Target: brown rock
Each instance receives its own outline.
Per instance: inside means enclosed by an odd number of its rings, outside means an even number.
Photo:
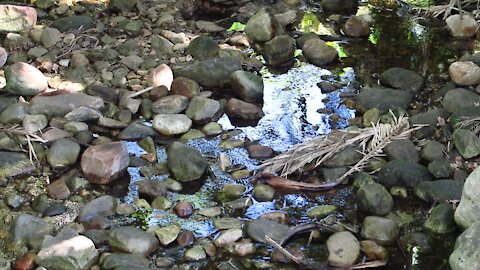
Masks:
[[[181,233],[176,240],[177,240],[177,243],[182,246],[189,246],[193,244],[195,240],[195,238],[194,234],[190,231],[185,231]]]
[[[344,27],[344,31],[346,35],[353,37],[359,37],[368,36],[370,33],[370,26],[368,22],[361,17],[359,16],[351,16],[346,22]]]
[[[157,197],[162,196],[166,194],[166,187],[163,181],[148,179],[138,182],[137,181],[139,196],[148,200],[148,201],[152,201]]]
[[[248,120],[255,120],[259,119],[264,116],[263,112],[260,108],[253,104],[242,101],[238,99],[234,98],[230,99],[227,105],[226,112],[228,116],[234,118],[238,118]]]
[[[182,217],[187,217],[193,214],[195,210],[192,205],[191,203],[184,201],[180,202],[173,208],[173,209],[177,215],[177,216]]]
[[[150,99],[154,101],[155,101],[168,95],[169,93],[169,89],[168,91],[167,87],[162,85],[162,86],[155,87],[155,88],[150,91]]]
[[[170,90],[173,80],[173,73],[169,66],[164,64],[161,64],[161,65],[154,69],[151,73],[149,79],[149,85],[154,86],[152,87],[163,86],[161,85],[166,86],[168,90]]]
[[[70,195],[70,191],[65,182],[62,178],[48,185],[46,189],[49,196],[54,199],[62,200],[67,199]]]
[[[248,151],[250,157],[256,159],[263,159],[270,158],[273,154],[273,149],[267,146],[259,145],[251,145],[247,147],[247,151]]]
[[[386,248],[378,244],[374,241],[370,240],[364,240],[360,242],[361,250],[365,253],[369,260],[383,260],[387,259],[388,255],[388,252]]]
[[[199,84],[195,81],[185,77],[178,77],[174,79],[172,84],[171,89],[172,94],[181,95],[187,97],[188,99],[192,99],[195,96],[200,92],[200,88]]]
[[[21,258],[16,260],[15,263],[14,269],[17,270],[31,270],[35,268],[35,262],[36,254],[34,253],[29,253],[31,252],[27,253]]]
[[[113,142],[89,147],[84,153],[81,159],[81,167],[84,174],[88,181],[98,184],[107,184],[124,174],[129,164],[129,158],[126,146],[124,142]]]

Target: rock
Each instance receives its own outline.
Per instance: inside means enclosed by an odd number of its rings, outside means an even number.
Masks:
[[[271,201],[275,196],[275,189],[269,185],[261,184],[256,184],[254,187],[252,195],[258,201]]]
[[[469,227],[457,238],[453,252],[449,258],[449,263],[452,270],[463,270],[476,269],[480,268],[480,262],[478,259],[480,256],[480,249],[478,248],[480,244],[480,239],[478,236],[480,232],[480,222],[477,221]]]
[[[473,106],[469,107],[466,107],[457,109],[457,110],[450,115],[450,126],[455,129],[458,123],[462,121],[463,119],[477,117],[480,115],[480,107],[478,106]],[[472,126],[468,126],[469,128]]]
[[[336,14],[348,15],[352,15],[356,13],[358,5],[358,1],[354,0],[321,0],[320,3],[323,10],[329,13]]]
[[[295,21],[297,17],[297,13],[295,10],[291,9],[288,10],[282,13],[276,14],[275,13],[275,18],[282,27],[284,27],[291,24]]]
[[[108,4],[108,8],[113,11],[116,12],[129,12],[133,11],[133,10],[137,4],[137,0],[110,0]]]
[[[452,63],[449,68],[450,78],[458,85],[465,86],[478,85],[480,82],[480,67],[474,63],[470,61],[460,62],[462,61],[458,61]]]
[[[238,240],[243,236],[243,232],[242,229],[227,229],[229,230],[222,231],[218,237],[214,240],[214,244],[218,247],[222,247],[230,243],[236,242]]]
[[[250,72],[240,70],[232,73],[231,76],[231,83],[233,91],[243,100],[247,102],[263,101],[263,90],[264,86],[262,77],[256,75]]]
[[[477,216],[479,212],[480,208],[480,188],[479,190],[480,182],[480,169],[477,168],[469,175],[465,182],[462,193],[460,203],[457,208],[455,212],[455,220],[458,225],[463,229],[467,228],[473,224],[478,220]]]
[[[426,234],[421,232],[415,232],[411,233],[408,233],[400,237],[398,241],[401,249],[408,252],[412,252],[413,251],[409,251],[410,247],[418,247],[418,248],[422,253],[427,254],[432,252],[432,246],[431,241],[429,235]]]
[[[98,111],[94,109],[87,107],[82,106],[73,110],[65,115],[65,118],[70,121],[86,122],[91,121],[97,120],[102,117],[102,114]]]
[[[152,179],[148,179],[137,182],[136,184],[138,187],[139,198],[144,198],[149,201],[153,201],[156,197],[162,196],[166,194],[166,189],[165,185],[162,181]]]
[[[199,179],[204,173],[208,165],[206,161],[203,157],[201,153],[196,148],[189,146],[183,144],[178,142],[174,142],[169,146],[167,150],[168,162],[168,166],[174,178],[182,182],[187,182],[193,180]]]
[[[179,95],[171,95],[161,98],[153,103],[152,105],[152,109],[153,113],[158,114],[177,114],[181,112],[186,109],[189,103],[189,101],[187,97]]]
[[[333,205],[321,205],[312,208],[307,211],[307,216],[311,218],[319,219],[323,219],[337,210],[337,207]]]
[[[36,254],[31,252],[28,252],[20,258],[15,261],[15,264],[13,269],[20,270],[27,270],[34,269],[35,267],[35,259],[37,255]],[[7,266],[3,264],[3,261],[0,266],[1,268],[6,270],[9,269],[11,268],[9,267],[4,267]],[[10,266],[10,263],[8,263],[8,266]]]
[[[87,30],[93,28],[95,25],[93,19],[87,16],[70,16],[57,19],[50,25],[50,26],[59,30],[62,32],[66,32],[72,30],[76,30],[80,28],[83,30]]]
[[[35,6],[40,9],[45,9],[45,10],[50,8],[54,6],[56,2],[55,0],[39,0],[35,1]]]
[[[450,112],[454,112],[460,109],[468,107],[476,106],[480,101],[480,96],[475,93],[462,88],[459,88],[448,91],[445,95],[443,101],[443,106],[446,110]]]
[[[184,201],[180,201],[182,202],[177,203],[173,209],[176,214],[180,217],[183,218],[191,216],[195,211],[192,204],[188,202]]]
[[[4,178],[8,178],[16,176],[25,175],[33,172],[36,168],[30,161],[27,155],[23,153],[19,153],[3,151],[0,151],[0,177]]]
[[[431,128],[435,128],[437,127],[438,119],[439,118],[447,119],[450,115],[445,109],[441,108],[437,109],[433,109],[426,112],[420,113],[416,115],[412,116],[411,116],[409,120],[411,125],[427,125]]]
[[[149,136],[153,137],[157,135],[157,133],[153,128],[137,123],[131,123],[117,135],[117,139],[124,140],[135,140],[142,139]]]
[[[8,57],[8,53],[7,52],[4,48],[0,46],[0,68],[4,68],[3,67],[7,61]]]
[[[361,249],[365,254],[368,258],[370,260],[383,260],[388,258],[388,250],[375,242],[370,240],[364,240],[360,242]]]
[[[165,210],[170,209],[173,205],[173,203],[164,196],[159,196],[152,201],[151,205],[153,209]]]
[[[243,225],[243,221],[239,220],[235,218],[218,218],[213,220],[213,224],[216,229],[221,230],[226,230],[235,228],[240,229]],[[219,216],[221,213],[221,209],[212,209],[212,212],[217,213],[220,211]],[[205,215],[205,211],[200,210],[198,214],[202,213],[202,215]],[[210,214],[206,216],[212,216],[211,212]]]
[[[419,161],[419,156],[415,147],[415,146],[411,140],[407,139],[401,139],[390,142],[384,149],[384,152],[389,160],[409,160],[417,162]]]
[[[58,29],[54,28],[47,27],[43,29],[41,37],[41,41],[43,46],[48,49],[54,46],[59,42],[62,40],[60,31]]]
[[[200,122],[200,123],[209,121],[215,114],[220,108],[220,103],[215,100],[199,96],[195,96],[190,102],[187,109],[185,113],[189,118],[196,122]]]
[[[64,229],[55,237],[46,237],[41,249],[37,255],[35,262],[39,265],[51,270],[76,269],[89,269],[96,261],[99,254],[92,240],[84,236],[78,235],[78,233],[71,229]]]
[[[195,241],[195,235],[190,231],[185,231],[181,233],[180,234],[177,239],[177,243],[181,246],[183,247],[192,245]]]
[[[284,66],[293,64],[294,55],[295,49],[294,45],[295,41],[294,39],[287,35],[281,35],[275,37],[269,41],[265,43],[262,54],[266,61],[268,65],[273,66]]]
[[[127,126],[127,124],[123,122],[113,119],[105,117],[100,117],[97,123],[97,124],[102,127],[114,129],[119,129],[128,127]]]
[[[360,245],[357,239],[352,233],[347,231],[343,232],[338,232],[330,236],[326,242],[327,249],[329,254],[328,261],[329,265],[337,267],[349,267],[353,265],[357,260],[360,255]]]
[[[227,29],[220,26],[213,22],[201,20],[199,20],[195,22],[195,24],[196,28],[202,32],[212,33],[223,32]]]
[[[207,136],[215,136],[221,134],[223,131],[223,129],[221,125],[216,122],[210,122],[201,128],[201,131]]]
[[[24,118],[26,117],[28,110],[28,104],[24,102],[19,102],[10,105],[6,108],[0,113],[0,123],[5,124],[15,124],[22,123]]]
[[[447,179],[451,177],[453,173],[453,169],[451,166],[449,161],[444,159],[438,159],[433,161],[428,164],[428,169],[431,174],[437,179]]]
[[[186,50],[186,53],[191,55],[196,59],[201,60],[205,60],[213,58],[217,56],[218,56],[219,50],[220,49],[216,41],[214,40],[209,36],[200,36],[194,39],[193,39],[189,45]]]
[[[429,181],[421,182],[415,189],[415,195],[421,199],[428,202],[443,202],[449,200],[460,200],[462,192],[463,183],[459,181],[445,179],[443,180]]]
[[[198,261],[206,259],[206,254],[204,248],[201,246],[197,245],[185,251],[185,259],[191,261]]]
[[[81,167],[85,177],[86,177],[89,182],[99,184],[107,184],[118,178],[124,174],[129,164],[128,152],[124,142],[113,142],[101,145],[91,146],[83,153],[81,160]]]
[[[380,76],[380,83],[383,85],[398,89],[405,90],[413,92],[417,92],[421,90],[424,86],[424,78],[415,72],[403,68],[393,67],[383,72]]]
[[[224,184],[222,187],[220,195],[220,197],[224,197],[227,199],[233,199],[240,198],[245,191],[246,189],[246,187],[242,185],[238,184]]]
[[[253,104],[249,103],[233,98],[228,101],[227,105],[226,110],[227,115],[232,118],[238,118],[246,120],[257,120],[263,117],[264,115],[263,111],[260,108]]]
[[[246,232],[249,237],[255,241],[263,243],[267,243],[264,236],[268,236],[278,243],[283,243],[284,237],[290,228],[287,226],[270,220],[264,219],[256,219],[249,222],[246,227]]]
[[[248,38],[254,42],[265,42],[271,40],[275,35],[277,31],[276,27],[279,25],[275,18],[268,12],[266,8],[262,8],[254,15],[249,19],[245,27],[245,32]]]
[[[396,223],[393,220],[381,217],[373,216],[367,216],[364,220],[362,225],[361,236],[366,239],[374,241],[381,245],[389,245],[393,243],[396,239],[398,231]]]
[[[22,125],[25,131],[31,133],[35,133],[42,130],[47,127],[48,123],[48,119],[43,115],[26,115],[23,120],[23,124]]]
[[[36,95],[45,91],[48,87],[47,79],[40,70],[26,63],[22,62],[18,62],[10,66],[5,67],[5,75],[6,83],[5,90],[12,94],[17,95],[31,96]]]
[[[55,141],[49,149],[47,153],[47,160],[50,165],[55,169],[60,169],[74,164],[77,160],[80,153],[80,145],[74,141],[67,139],[63,138]]]
[[[370,33],[370,26],[368,22],[361,16],[351,16],[346,22],[343,29],[345,33],[347,36],[356,37],[361,37],[368,36]]]
[[[356,164],[363,156],[362,154],[357,151],[356,147],[352,146],[346,146],[345,148],[335,153],[333,156],[323,163],[324,166],[330,168],[334,168],[350,166]]]
[[[149,85],[155,87],[163,86],[167,87],[168,90],[170,90],[172,82],[173,82],[173,75],[172,71],[168,65],[162,64],[153,70],[150,74],[149,81]]]
[[[174,44],[170,42],[170,41],[163,37],[158,35],[153,35],[151,39],[151,45],[152,47],[155,51],[157,55],[169,55],[173,53],[173,50]]]
[[[461,155],[466,159],[474,157],[480,154],[480,138],[473,132],[469,130],[465,129],[456,129],[453,134],[453,140],[456,148]]]
[[[15,250],[19,250],[23,246],[28,246],[34,248],[40,248],[41,245],[45,236],[53,234],[54,230],[53,225],[44,221],[43,219],[27,214],[20,214],[15,218],[11,224],[10,229],[9,236],[9,240]]]
[[[140,35],[142,31],[143,27],[143,22],[140,20],[131,20],[127,22],[123,27],[124,32],[131,36],[135,37]]]
[[[62,94],[51,96],[36,96],[30,100],[29,114],[42,114],[50,118],[58,116],[58,117],[62,117],[73,110],[82,106],[91,108],[99,111],[104,108],[104,103],[102,99],[97,97],[91,96],[81,93],[70,93],[68,94]]]
[[[365,111],[369,109],[374,107],[379,109],[381,113],[386,113],[390,109],[394,107],[400,107],[404,109],[408,108],[411,102],[412,98],[412,94],[406,91],[400,90],[396,90],[388,88],[374,88],[364,87],[356,97],[357,107],[360,111]]]
[[[259,145],[249,145],[247,148],[248,154],[249,152],[249,157],[251,158],[263,160],[263,159],[267,159],[273,156],[274,152],[273,149],[267,146]]]
[[[0,7],[0,32],[6,33],[11,32],[20,32],[32,29],[36,25],[37,19],[37,14],[35,9],[27,6],[9,5],[2,4]]]
[[[230,77],[233,72],[242,69],[241,64],[241,59],[236,56],[225,56],[202,61],[198,61],[191,63],[172,66],[172,69],[175,77],[186,77],[195,81],[205,87],[227,87],[230,83]]]
[[[420,183],[424,181],[430,181],[432,178],[428,171],[428,169],[421,165],[413,161],[403,160],[394,160],[389,162],[381,168],[377,175],[378,179],[378,182],[388,188],[395,186],[415,187]]]
[[[120,269],[130,267],[135,269],[139,269],[148,268],[150,264],[149,260],[137,254],[119,253],[111,253],[102,260],[101,259],[101,263],[102,269]]]
[[[182,77],[178,77],[173,80],[171,87],[171,91],[172,95],[181,95],[186,97],[191,100],[194,96],[198,95],[200,91],[200,87],[198,83],[195,81],[188,78]]]
[[[140,68],[140,66],[145,60],[142,58],[138,56],[134,55],[130,55],[122,59],[121,62],[131,70],[136,71]]]
[[[108,195],[104,195],[106,196],[99,197],[87,203],[80,211],[78,217],[78,221],[83,223],[88,221],[93,218],[98,216],[103,217],[109,216],[115,214],[115,209],[117,205],[117,199]]]
[[[455,230],[456,226],[454,218],[454,211],[452,207],[449,203],[443,203],[435,206],[432,210],[429,216],[423,225],[425,229],[431,232],[438,234],[445,234]]]
[[[388,214],[392,210],[393,206],[393,199],[389,192],[381,185],[377,183],[373,183],[362,186],[358,191],[357,196],[358,200],[360,209],[368,214],[374,214],[372,215],[382,216]]]
[[[163,227],[158,227],[152,230],[159,239],[161,244],[165,246],[166,246],[175,241],[180,233],[181,229],[178,225],[171,225]]]
[[[66,199],[71,195],[70,191],[68,187],[63,179],[58,179],[60,180],[55,181],[48,185],[46,189],[49,196],[53,199],[62,200]]]
[[[123,252],[142,255],[143,256],[147,256],[156,250],[159,246],[159,242],[156,237],[152,234],[144,231],[134,227],[126,226],[124,227],[120,227],[112,230],[108,237],[108,242],[111,247]]]
[[[444,153],[446,150],[446,146],[436,141],[432,140],[426,144],[421,153],[421,157],[426,160],[431,162],[437,159],[441,159],[444,157]]]
[[[186,142],[190,140],[202,138],[206,137],[205,136],[205,134],[199,130],[195,129],[190,129],[187,133],[183,134],[180,138],[180,142]]]
[[[475,19],[471,15],[467,14],[455,14],[448,17],[446,21],[447,26],[451,32],[452,36],[456,38],[469,38],[475,35],[479,25]]]

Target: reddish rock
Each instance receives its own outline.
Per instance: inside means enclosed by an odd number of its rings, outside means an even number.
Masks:
[[[180,217],[187,217],[193,214],[195,210],[192,205],[192,204],[188,202],[182,201],[183,202],[179,202],[173,209],[176,214]]]
[[[195,96],[200,92],[200,88],[199,84],[195,81],[188,78],[183,77],[179,77],[174,79],[172,84],[171,89],[172,94],[175,94],[184,96],[188,98],[188,99],[192,99]]]
[[[0,5],[0,32],[18,32],[31,29],[36,25],[37,18],[37,14],[35,9],[31,7],[26,6],[10,5]]]
[[[17,270],[31,270],[35,268],[35,262],[36,254],[32,253],[27,253],[21,258],[16,260],[15,263],[14,269]]]
[[[273,149],[267,146],[259,145],[251,145],[247,147],[247,151],[248,151],[250,157],[256,159],[265,159],[270,158],[273,154]]]
[[[238,118],[248,120],[256,120],[262,118],[264,115],[263,111],[260,108],[253,104],[242,101],[238,99],[234,98],[230,99],[227,105],[226,112],[228,116],[234,118]]]
[[[46,189],[49,196],[54,199],[62,200],[67,199],[70,195],[70,191],[65,182],[62,178],[48,185]]]
[[[161,64],[161,65],[154,69],[151,73],[149,79],[149,84],[154,87],[163,86],[161,85],[168,87],[166,88],[170,90],[173,80],[173,73],[169,66],[164,64]]]
[[[370,33],[370,26],[368,22],[361,17],[359,16],[351,16],[346,22],[344,27],[344,31],[346,35],[353,37],[357,37],[368,36]]]
[[[182,246],[188,246],[193,244],[195,240],[195,238],[194,234],[190,231],[184,231],[176,239],[178,244]]]
[[[84,175],[88,181],[98,184],[107,184],[118,178],[123,174],[124,174],[129,164],[129,158],[126,146],[124,142],[113,142],[89,147],[84,153],[81,159],[81,167]]]

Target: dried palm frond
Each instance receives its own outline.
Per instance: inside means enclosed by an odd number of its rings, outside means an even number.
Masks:
[[[448,4],[442,5],[437,5],[425,8],[416,8],[418,11],[423,12],[430,14],[434,17],[439,17],[443,14],[443,18],[444,20],[452,14],[453,11],[461,13],[459,14],[464,14],[463,7],[467,6],[476,5],[477,9],[472,12],[475,18],[479,15],[480,0],[450,0]]]
[[[480,136],[480,117],[462,117],[459,122],[455,125],[455,128],[468,129],[473,132],[478,136]]]
[[[330,134],[319,137],[298,145],[286,152],[264,162],[264,163],[258,167],[267,173],[274,173],[278,172],[280,176],[285,177],[304,168],[305,165],[312,164],[314,169],[319,166],[338,152],[351,145],[356,146],[363,155],[362,159],[353,166],[343,175],[338,179],[333,182],[328,183],[329,188],[334,184],[341,183],[344,179],[355,172],[362,170],[372,158],[378,157],[383,154],[383,148],[391,142],[400,139],[408,138],[411,133],[421,127],[410,128],[408,118],[402,116],[398,117],[393,116],[393,121],[389,124],[378,123],[370,128],[366,128],[355,131],[336,131]]]

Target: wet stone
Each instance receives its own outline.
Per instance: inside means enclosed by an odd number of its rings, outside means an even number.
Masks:
[[[419,184],[415,189],[415,195],[419,198],[423,200],[428,202],[432,202],[436,201],[439,202],[443,202],[449,200],[460,200],[462,192],[463,183],[455,180],[443,179],[445,180],[426,181]]]
[[[185,259],[189,260],[190,261],[198,261],[206,259],[206,255],[207,256],[203,247],[198,245],[186,250],[185,255]]]
[[[357,196],[360,209],[366,213],[380,216],[388,214],[392,210],[393,206],[393,199],[389,192],[381,185],[377,183],[373,183],[362,186],[358,191]]]
[[[447,179],[451,177],[453,173],[453,169],[451,166],[449,161],[444,159],[438,159],[433,161],[428,164],[428,169],[431,174],[437,179]]]
[[[245,186],[237,184],[225,184],[224,186],[223,184],[222,190],[220,195],[230,199],[238,198],[241,197],[244,192],[245,192],[246,188]]]
[[[214,240],[214,244],[218,247],[220,247],[225,246],[225,245],[230,243],[235,242],[240,239],[243,235],[243,231],[240,229],[227,229],[229,230],[222,231],[218,237]]]
[[[431,162],[437,159],[442,159],[444,156],[444,152],[446,151],[446,147],[442,144],[436,141],[431,140],[427,143],[423,149],[421,153],[421,157],[426,160]]]
[[[327,45],[326,42],[318,38],[312,38],[307,40],[302,47],[303,53],[309,62],[317,66],[324,66],[331,63],[338,58],[337,51],[332,47]]]
[[[173,203],[164,196],[158,196],[152,201],[151,206],[152,208],[161,210],[165,210],[170,209],[173,205]]]
[[[360,255],[360,245],[358,241],[354,235],[347,231],[345,232],[338,232],[329,237],[326,243],[329,255],[328,260],[329,265],[340,267],[348,267],[354,264],[357,260]]]
[[[185,231],[181,233],[180,233],[176,240],[179,245],[184,247],[192,245],[195,241],[196,239],[194,235],[191,231]]]
[[[249,157],[262,160],[263,159],[267,159],[273,156],[273,149],[267,146],[259,145],[249,145],[247,148],[248,154],[249,152]]]
[[[174,135],[186,133],[192,125],[192,120],[185,115],[181,114],[157,114],[153,120],[153,128],[163,135]]]
[[[268,65],[273,66],[285,66],[290,65],[293,63],[295,48],[294,44],[296,40],[287,35],[279,35],[264,44],[264,48],[262,54],[266,61]]]
[[[419,156],[415,147],[415,146],[411,140],[407,139],[399,139],[401,140],[396,140],[388,144],[384,149],[385,154],[386,154],[388,159],[391,160],[398,160],[396,159],[405,160],[417,161],[419,160]]]
[[[224,230],[237,228],[241,228],[243,224],[243,222],[242,221],[235,218],[219,218],[213,220],[213,225],[219,230]]]
[[[148,179],[136,183],[138,187],[139,196],[140,198],[144,198],[149,201],[152,201],[157,197],[165,195],[166,191],[166,188],[163,182],[158,180]]]
[[[431,232],[439,234],[443,234],[448,233],[452,231],[456,228],[456,224],[454,218],[454,210],[449,203],[443,203],[434,207],[431,212],[429,216],[423,225],[425,229]]]
[[[162,227],[158,227],[152,230],[159,239],[161,244],[165,246],[166,246],[175,241],[180,233],[181,229],[178,225],[169,225],[171,226]]]
[[[125,226],[127,227],[122,227],[112,230],[109,235],[108,240],[110,247],[117,249],[124,252],[146,256],[148,255],[157,249],[159,245],[159,242],[155,236],[151,233],[145,232],[140,229],[133,227]]]
[[[198,179],[203,175],[206,169],[208,164],[201,154],[196,148],[182,144],[183,143],[174,142],[169,146],[167,150],[168,162],[168,166],[172,174],[175,179],[180,181],[185,182]]]
[[[357,107],[360,111],[365,111],[371,108],[375,107],[379,109],[381,113],[385,113],[390,109],[397,106],[405,109],[409,106],[412,100],[412,94],[406,91],[402,90],[396,90],[388,88],[372,88],[364,87],[356,97]]]
[[[469,227],[457,238],[453,253],[450,255],[449,262],[452,270],[461,270],[474,269],[479,267],[479,263],[478,258],[480,255],[480,249],[478,249],[479,244],[480,245],[478,236],[480,232],[480,222],[478,220]]]
[[[377,174],[378,182],[388,188],[395,186],[415,187],[421,182],[426,181],[430,181],[432,178],[427,168],[423,166],[412,161],[402,160],[394,160],[389,162],[384,166],[380,170]]]
[[[364,219],[362,226],[361,236],[366,239],[374,241],[381,245],[388,245],[392,244],[395,240],[397,236],[397,226],[393,220],[386,218],[379,217],[375,216],[369,216]]]
[[[184,218],[191,216],[195,211],[192,204],[188,202],[183,201],[178,203],[177,203],[173,209],[174,211],[179,217]]]
[[[231,82],[233,91],[243,100],[247,102],[263,101],[263,81],[262,77],[256,75],[256,74],[244,71],[238,71],[232,72],[231,78]]]
[[[332,157],[325,161],[323,165],[326,167],[332,168],[350,166],[356,164],[362,157],[362,156],[354,146],[346,146],[345,148],[338,152],[333,155]]]
[[[307,216],[311,218],[321,219],[324,218],[333,213],[337,210],[337,207],[333,205],[320,205],[322,206],[317,206],[312,208],[307,211]]]
[[[402,68],[394,67],[383,72],[380,76],[380,83],[384,85],[399,89],[415,92],[419,91],[423,88],[424,84],[424,78],[418,74],[413,71]]]
[[[361,250],[365,253],[369,260],[383,260],[387,258],[388,257],[388,253],[387,249],[382,246],[371,240],[362,240],[364,241],[360,241]]]
[[[269,185],[261,184],[256,184],[253,189],[253,197],[258,201],[271,201],[275,196],[275,189]]]
[[[253,200],[247,197],[245,198],[241,198],[231,201],[224,203],[225,208],[226,207],[234,210],[243,209],[247,208],[253,204]]]
[[[287,232],[290,228],[287,226],[270,220],[264,219],[257,219],[249,222],[246,227],[246,234],[252,239],[258,242],[266,243],[265,236],[268,236],[278,243],[283,242],[283,238]]]

